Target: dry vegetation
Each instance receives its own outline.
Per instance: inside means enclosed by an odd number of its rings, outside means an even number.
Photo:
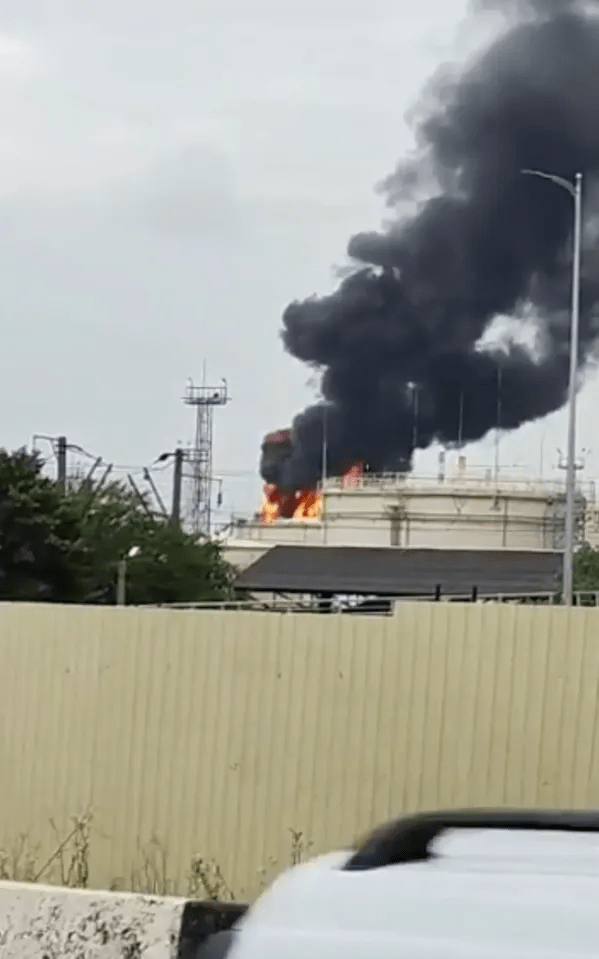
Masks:
[[[0,849],[0,880],[22,882],[40,882],[74,888],[88,887],[93,817],[90,811],[72,820],[72,828],[63,837],[54,821],[49,821],[57,842],[50,856],[41,858],[39,845],[32,845],[27,834],[20,835],[10,849]],[[113,891],[127,891],[158,895],[174,895],[179,893],[178,884],[169,876],[167,848],[156,836],[139,848],[137,861],[128,880],[123,877],[114,878],[109,887]],[[187,880],[186,897],[193,899],[219,901],[233,901],[236,897],[215,860],[206,860],[198,854],[190,857],[190,865]],[[290,828],[291,844],[289,864],[294,865],[303,861],[313,844],[305,841],[303,833]],[[266,887],[278,863],[273,859],[267,868],[260,868],[261,885]]]

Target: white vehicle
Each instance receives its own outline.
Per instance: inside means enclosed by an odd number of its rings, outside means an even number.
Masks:
[[[218,954],[229,959],[487,959],[577,959],[599,956],[599,813],[486,810],[415,815],[378,829],[357,849],[325,856],[289,869],[251,906],[233,932],[227,933],[216,953],[199,951],[198,959]]]

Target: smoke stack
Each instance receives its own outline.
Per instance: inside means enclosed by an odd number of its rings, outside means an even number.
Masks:
[[[478,0],[479,6],[499,8],[515,17],[480,58],[451,79],[437,78],[420,106],[415,134],[419,152],[403,161],[383,184],[395,223],[380,232],[358,234],[350,239],[347,250],[355,268],[331,295],[290,303],[283,316],[283,343],[289,354],[322,371],[321,391],[327,406],[327,475],[340,474],[353,462],[367,463],[377,473],[411,460],[415,445],[423,449],[436,441],[451,447],[479,440],[497,426],[497,383],[501,368],[501,429],[506,432],[561,408],[567,398],[569,314],[573,210],[570,196],[550,182],[522,175],[522,169],[539,169],[571,180],[581,170],[590,184],[599,174],[599,28],[596,3],[569,0]],[[276,481],[296,489],[315,486],[322,474],[324,402],[307,408],[294,419],[290,455],[276,462]],[[480,343],[496,317],[533,317],[541,346],[534,354],[512,338],[493,351]],[[593,354],[598,335],[599,279],[586,276],[583,281],[580,338],[581,365]],[[596,217],[598,191],[589,190],[585,200],[585,216]]]

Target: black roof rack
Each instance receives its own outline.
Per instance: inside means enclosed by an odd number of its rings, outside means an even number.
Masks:
[[[431,846],[435,839],[444,832],[453,829],[493,829],[580,832],[599,832],[599,811],[560,811],[492,809],[474,810],[459,810],[418,814],[397,820],[376,829],[359,847],[344,866],[344,870],[352,871],[373,869],[396,864],[403,864],[424,861],[433,857]]]

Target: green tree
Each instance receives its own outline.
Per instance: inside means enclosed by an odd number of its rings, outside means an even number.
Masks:
[[[115,603],[118,564],[135,546],[138,554],[127,562],[127,599],[129,603],[142,604],[212,601],[230,598],[231,570],[223,560],[218,546],[210,542],[200,543],[163,518],[153,515],[147,502],[143,502],[123,484],[113,483],[103,488],[90,489],[80,482],[71,483],[64,493],[43,472],[43,464],[39,456],[22,449],[12,453],[0,449],[0,600],[93,603]]]
[[[72,489],[69,495],[79,511],[84,560],[81,569],[85,600],[94,603],[111,603],[115,601],[118,564],[135,548],[138,554],[127,560],[127,603],[140,604],[215,601],[228,598],[231,590],[231,570],[222,559],[219,547],[210,541],[200,543],[162,517],[153,515],[146,500],[143,505],[136,494],[121,483],[113,483],[102,489],[91,492],[83,487]]]
[[[82,599],[79,571],[84,560],[84,549],[81,541],[78,511],[75,504],[65,497],[53,482],[42,474],[43,464],[39,456],[21,449],[11,454],[2,449],[0,453],[0,600],[67,602]]]
[[[599,591],[599,551],[592,548],[586,543],[576,554],[575,563],[574,590],[582,592],[586,591],[595,592]]]
[[[230,570],[222,560],[219,547],[211,542],[197,543],[193,538],[164,522],[156,521],[146,525],[139,547],[139,553],[127,563],[127,601],[134,604],[214,601],[230,598],[231,589]]]

